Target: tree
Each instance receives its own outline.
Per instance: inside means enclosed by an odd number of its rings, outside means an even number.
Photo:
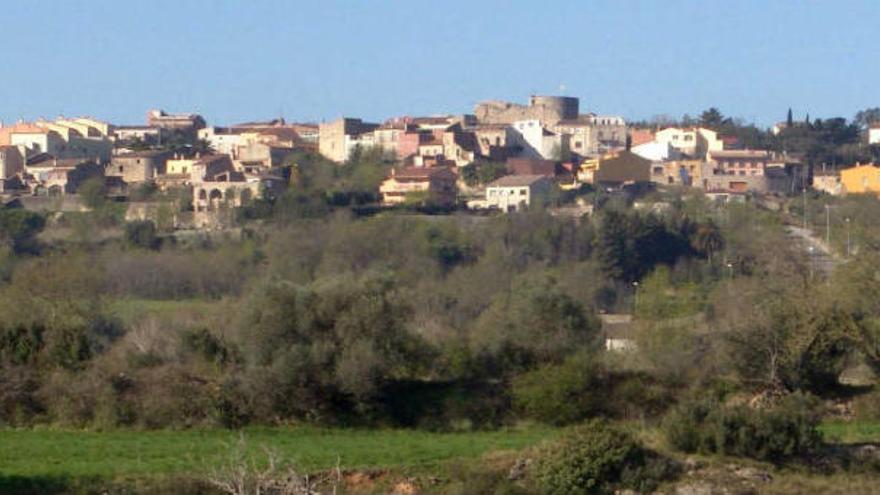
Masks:
[[[769,388],[782,388],[790,390],[806,390],[816,393],[822,393],[834,387],[848,357],[854,350],[859,331],[857,324],[850,314],[834,306],[815,303],[805,288],[781,281],[774,282],[747,280],[729,284],[715,295],[720,298],[714,304],[718,317],[716,324],[722,332],[727,355],[734,370],[744,383]],[[728,297],[732,290],[739,295],[735,298]]]
[[[607,277],[618,280],[625,280],[630,278],[630,257],[632,250],[628,234],[628,219],[625,214],[612,210],[604,213],[599,228],[596,251],[602,270]]]
[[[857,112],[853,120],[858,127],[862,129],[866,129],[873,123],[880,122],[880,107],[876,107],[872,108],[868,108]]]
[[[698,254],[707,258],[711,264],[713,254],[722,250],[724,246],[724,240],[720,230],[710,218],[705,222],[698,225],[695,232],[692,237],[691,241],[691,245]]]
[[[721,112],[716,107],[712,107],[707,110],[703,111],[700,116],[700,123],[703,127],[712,128],[717,128],[730,119],[725,119]]]
[[[787,112],[786,127],[789,128],[793,127],[793,119],[792,110],[790,107]]]
[[[536,280],[523,277],[510,292],[498,293],[489,307],[480,316],[475,325],[472,338],[476,353],[483,354],[498,373],[530,368],[543,363],[559,363],[568,355],[579,350],[594,351],[601,349],[603,343],[600,334],[600,323],[596,317],[586,311],[582,304],[560,290],[553,279]]]
[[[253,293],[246,306],[247,310],[239,323],[240,341],[247,351],[253,379],[260,384],[259,394],[273,415],[289,418],[331,419],[336,415],[365,409],[378,398],[384,384],[397,377],[402,377],[409,364],[419,362],[417,339],[407,331],[406,323],[410,310],[397,291],[394,279],[386,273],[370,273],[360,277],[345,275],[321,279],[305,286],[282,282],[270,282]]]
[[[93,210],[98,210],[106,203],[105,190],[106,185],[103,177],[94,177],[85,181],[78,187],[77,192],[82,198],[87,207]]]
[[[462,177],[468,186],[484,185],[508,174],[506,164],[498,162],[488,161],[475,161],[462,168],[461,173]]]

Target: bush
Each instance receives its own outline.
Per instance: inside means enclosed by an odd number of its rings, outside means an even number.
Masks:
[[[147,249],[154,249],[158,248],[160,244],[160,240],[157,236],[156,226],[151,220],[142,220],[140,221],[134,221],[126,223],[125,228],[125,238],[129,245],[136,247]]]
[[[570,424],[596,414],[601,411],[604,397],[596,392],[603,389],[600,385],[599,368],[595,361],[595,355],[583,352],[568,359],[563,364],[546,366],[519,376],[513,381],[513,392],[514,404],[525,413],[527,417],[546,423],[556,425]]]
[[[0,209],[0,242],[9,245],[16,254],[36,251],[37,244],[36,237],[45,227],[45,218],[40,214],[25,210],[13,209]]]
[[[821,445],[822,439],[818,428],[817,400],[812,396],[796,393],[785,398],[778,404],[770,409],[758,410],[742,406],[723,406],[717,401],[705,399],[685,402],[669,413],[663,421],[663,430],[667,441],[673,448],[685,452],[714,453],[744,457],[776,463],[781,463],[795,456],[812,453]]]
[[[549,494],[601,494],[612,493],[618,489],[628,488],[642,492],[654,490],[659,483],[674,476],[677,469],[671,462],[646,449],[627,433],[601,420],[593,420],[576,428],[556,442],[545,447],[540,451],[535,468],[535,478],[542,492]]]
[[[860,396],[853,401],[853,408],[856,418],[863,421],[873,421],[880,420],[880,390],[876,390],[867,394]]]

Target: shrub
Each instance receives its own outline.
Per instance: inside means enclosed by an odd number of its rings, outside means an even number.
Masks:
[[[628,488],[644,492],[654,490],[658,483],[675,475],[675,465],[647,450],[627,433],[601,420],[593,420],[574,429],[560,440],[545,447],[540,451],[535,468],[535,479],[543,492],[549,494],[599,494],[612,493],[617,489]]]
[[[711,446],[703,446],[706,435],[702,429],[706,423],[708,416],[720,406],[714,399],[702,399],[700,400],[689,400],[680,404],[667,414],[662,423],[662,428],[668,444],[673,448],[680,451],[690,453],[696,452],[711,451]]]
[[[582,352],[557,365],[548,365],[519,376],[513,381],[513,392],[514,404],[530,418],[549,424],[560,425],[569,424],[596,414],[602,409],[603,397],[595,392],[603,389],[599,384],[599,367],[595,361],[595,356],[590,353]]]
[[[676,390],[673,386],[645,373],[625,373],[617,372],[610,376],[610,395],[603,406],[603,410],[617,418],[643,420],[647,418],[659,418],[674,403]]]
[[[668,414],[663,423],[663,431],[671,447],[684,452],[714,453],[744,457],[776,463],[781,463],[795,456],[813,453],[822,443],[821,435],[817,428],[819,423],[818,404],[814,397],[795,392],[770,409],[759,410],[741,406],[724,406],[714,400],[700,400],[683,403]]]
[[[147,249],[154,249],[158,248],[160,244],[160,240],[157,236],[156,227],[152,221],[148,220],[134,221],[126,223],[125,228],[125,238],[129,245],[136,247]]]

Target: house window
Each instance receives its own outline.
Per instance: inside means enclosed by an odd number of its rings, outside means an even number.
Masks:
[[[521,196],[525,196],[527,194],[527,190],[528,189],[524,188],[520,190],[520,194]]]
[[[576,149],[580,149],[582,144],[580,141],[576,141],[574,146]]]
[[[118,172],[121,173],[123,173],[123,166],[119,166],[118,168]]]

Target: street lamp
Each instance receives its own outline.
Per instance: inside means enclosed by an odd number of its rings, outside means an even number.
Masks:
[[[733,275],[733,263],[729,262],[726,265],[728,269],[729,273],[729,278],[732,279]]]
[[[632,312],[635,316],[637,305],[638,289],[639,285],[638,281],[634,281],[633,283],[632,281],[633,289],[633,310]]]
[[[812,280],[814,276],[814,247],[809,245],[808,250],[809,255],[810,275],[810,280]]]

